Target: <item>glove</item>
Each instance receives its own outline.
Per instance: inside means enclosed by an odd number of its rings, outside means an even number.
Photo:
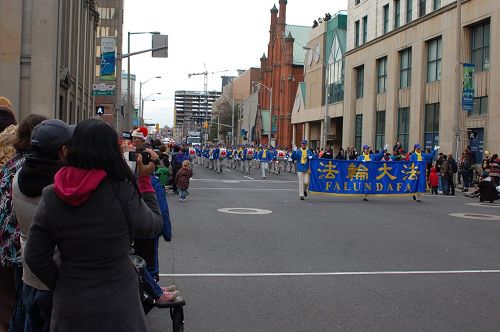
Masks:
[[[293,151],[297,151],[297,147],[295,145],[293,148]]]
[[[438,150],[440,147],[441,146],[434,146],[434,150]]]
[[[308,159],[312,159],[312,156],[308,156]]]
[[[387,151],[389,146],[388,145],[387,143],[384,147],[384,151]]]

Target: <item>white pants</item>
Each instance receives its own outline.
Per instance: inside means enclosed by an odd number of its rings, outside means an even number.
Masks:
[[[266,176],[266,172],[268,168],[268,162],[261,162],[260,166],[261,168],[262,173],[262,177],[265,178]]]
[[[298,176],[299,188],[299,197],[303,197],[304,196],[304,192],[307,190],[309,182],[309,172],[307,171],[305,172],[297,172]]]
[[[218,172],[222,172],[221,161],[222,160],[218,159],[216,161],[216,171]]]

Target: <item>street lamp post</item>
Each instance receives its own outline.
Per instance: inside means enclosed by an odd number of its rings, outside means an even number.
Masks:
[[[155,78],[159,79],[162,77],[160,76],[154,76],[150,78],[143,82],[140,82],[139,100],[141,101],[139,112],[139,125],[142,126],[144,122],[143,116],[144,116],[143,112],[142,93],[142,86],[144,85],[151,80]]]
[[[127,114],[132,114],[133,107],[132,103],[131,92],[131,82],[130,78],[131,76],[131,72],[130,74],[131,68],[130,57],[128,57],[127,64],[127,99],[128,107]],[[149,34],[156,35],[161,33],[159,32],[156,31],[152,32],[128,32],[127,46],[128,54],[130,54],[130,37],[131,35],[142,34]]]
[[[234,136],[235,138],[234,129],[234,118],[235,102],[233,98],[228,97],[224,95],[219,96],[225,98],[232,102],[232,123],[231,128],[232,132],[231,139],[231,145],[235,146],[234,145]]]
[[[326,148],[327,139],[328,123],[327,125],[328,119],[328,80],[327,82],[328,76],[328,70],[329,66],[328,64],[324,59],[315,49],[305,46],[303,48],[304,50],[313,51],[322,61],[325,67],[325,71],[324,76],[325,74],[324,83],[325,90],[324,93],[325,97],[324,98],[324,109],[323,130],[320,144],[320,148]]]
[[[143,113],[144,111],[144,102],[149,100],[147,99],[155,95],[161,95],[161,92],[156,92],[158,93],[154,93],[142,99],[141,100],[141,109]],[[144,117],[144,112],[141,117],[141,125],[144,125],[143,120],[144,122],[143,115]],[[151,99],[151,101],[156,101],[153,99]]]
[[[272,88],[267,87],[267,86],[260,82],[252,81],[253,84],[256,84],[265,88],[269,91],[270,95],[269,110],[269,123],[268,142],[269,146],[271,145],[272,127]]]

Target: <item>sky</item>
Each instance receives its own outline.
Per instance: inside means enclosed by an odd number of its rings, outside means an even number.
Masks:
[[[203,75],[198,75],[188,78],[188,73],[200,73],[205,71],[205,65],[208,72],[229,71],[208,75],[208,89],[221,91],[221,75],[236,76],[236,70],[260,66],[260,58],[267,50],[269,39],[270,11],[274,4],[279,8],[279,0],[190,0],[186,1],[162,0],[124,0],[123,53],[127,53],[127,32],[138,32],[158,31],[168,36],[169,49],[167,58],[152,58],[150,52],[131,57],[131,73],[137,75],[136,94],[139,99],[139,81],[143,82],[152,77],[161,76],[161,79],[153,79],[143,85],[142,98],[157,93],[162,94],[148,98],[153,100],[144,103],[144,122],[173,126],[174,98],[176,90],[195,90],[202,91],[204,87]],[[328,12],[333,15],[340,10],[347,10],[347,0],[288,0],[286,19],[287,24],[311,26],[313,21]],[[134,52],[151,48],[151,35],[147,34],[131,35],[130,50]],[[123,61],[123,69],[127,70],[127,62]]]

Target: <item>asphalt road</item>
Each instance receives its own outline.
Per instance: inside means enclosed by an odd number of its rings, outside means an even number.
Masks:
[[[176,283],[186,300],[185,315],[185,331],[498,331],[500,324],[500,203],[493,206],[470,206],[478,200],[462,197],[424,196],[422,204],[405,197],[375,197],[364,203],[359,197],[341,198],[309,195],[304,202],[298,199],[297,178],[293,174],[271,175],[263,181],[255,169],[249,176],[233,170],[218,174],[197,165],[186,202],[179,203],[176,196],[168,196],[173,226],[173,242],[160,244],[160,270],[163,284]],[[155,309],[147,316],[152,331],[172,331],[168,311]],[[217,212],[221,208],[252,208],[272,210],[269,215],[240,215]],[[467,219],[450,216],[450,213],[489,214],[497,219]]]

